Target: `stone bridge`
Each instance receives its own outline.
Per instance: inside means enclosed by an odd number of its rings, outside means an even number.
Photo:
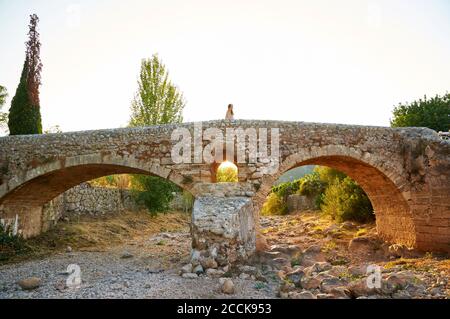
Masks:
[[[261,160],[254,162],[237,163],[239,183],[215,183],[217,164],[191,158],[191,163],[174,163],[170,154],[176,142],[171,137],[174,129],[185,129],[195,137],[195,123],[40,135],[0,137],[0,219],[14,218],[17,214],[25,237],[37,234],[41,231],[42,206],[63,192],[85,181],[107,175],[127,173],[156,175],[169,180],[196,196],[192,221],[193,245],[194,253],[204,251],[215,256],[237,254],[237,258],[250,255],[255,249],[259,210],[274,183],[281,174],[297,166],[314,164],[332,167],[344,172],[358,182],[369,196],[375,211],[378,234],[386,241],[400,243],[423,250],[450,252],[450,143],[439,138],[437,132],[424,128],[397,128],[273,121],[237,120],[202,122],[203,131],[208,128],[218,128],[225,134],[226,130],[256,128],[260,133],[273,128],[279,128],[279,170],[270,171],[271,161]],[[199,142],[205,147],[209,142],[203,139]],[[245,144],[245,152],[249,154],[249,144]],[[275,140],[269,135],[268,145]],[[235,154],[231,160],[237,162]]]

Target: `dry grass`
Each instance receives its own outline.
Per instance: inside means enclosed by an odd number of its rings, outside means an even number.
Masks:
[[[417,270],[440,273],[444,272],[446,277],[450,278],[450,259],[438,258],[428,254],[422,258],[401,258],[394,261],[387,262],[383,267],[388,269],[394,267],[399,266],[404,269]]]
[[[171,212],[152,217],[147,212],[144,211],[140,212],[127,212],[109,217],[97,218],[83,218],[77,221],[65,222],[61,222],[53,229],[39,236],[25,241],[28,248],[27,253],[12,256],[8,259],[1,262],[8,263],[26,260],[41,257],[63,251],[69,246],[78,251],[103,251],[112,246],[133,241],[140,238],[147,237],[162,232],[168,232],[185,231],[189,229],[189,223],[190,215],[179,212]]]

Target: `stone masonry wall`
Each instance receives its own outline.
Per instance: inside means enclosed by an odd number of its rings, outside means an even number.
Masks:
[[[288,196],[287,200],[287,204],[288,212],[295,212],[300,211],[313,210],[317,209],[317,207],[315,203],[315,199],[313,197],[309,197],[302,195],[297,194],[293,194]]]

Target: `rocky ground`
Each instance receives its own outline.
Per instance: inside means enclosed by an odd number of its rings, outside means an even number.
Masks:
[[[336,298],[449,298],[450,259],[429,254],[422,255],[398,245],[388,246],[378,240],[373,224],[360,225],[348,222],[338,225],[316,213],[311,212],[284,216],[262,217],[262,230],[267,240],[267,250],[257,254],[253,260],[245,265],[219,267],[213,260],[203,259],[190,264],[190,238],[187,220],[179,227],[166,227],[162,224],[129,237],[120,244],[69,248],[44,257],[0,266],[0,298],[279,298],[305,299]],[[66,271],[69,264],[76,264],[80,266],[82,282],[80,288],[68,288],[66,282],[68,275]],[[367,284],[367,267],[380,266],[382,281],[379,287],[369,288]],[[375,274],[373,282],[376,286]]]
[[[263,218],[261,223],[269,245],[268,251],[260,254],[258,258],[259,263],[274,271],[280,279],[279,296],[283,298],[420,298],[448,298],[450,294],[449,280],[450,276],[450,261],[447,256],[418,253],[400,245],[387,245],[377,238],[375,224],[358,224],[350,222],[336,224],[328,218],[312,211],[298,214]],[[366,283],[368,279],[372,279],[372,285]],[[380,273],[373,271],[379,266]],[[377,276],[381,279],[377,285]]]

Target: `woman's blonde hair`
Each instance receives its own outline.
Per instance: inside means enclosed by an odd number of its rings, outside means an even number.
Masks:
[[[228,109],[230,110],[231,108],[231,114],[234,115],[234,113],[232,107],[233,109],[233,104],[228,104]]]

